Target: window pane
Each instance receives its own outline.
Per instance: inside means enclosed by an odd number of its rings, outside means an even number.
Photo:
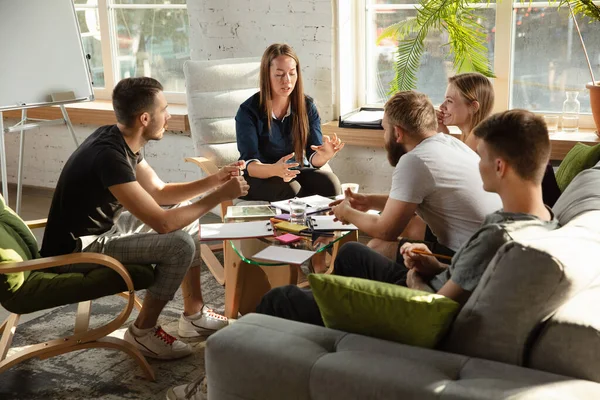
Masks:
[[[184,92],[185,88],[183,72],[183,63],[190,58],[190,53],[188,41],[189,23],[186,9],[124,9],[120,8],[112,10],[115,14],[117,37],[118,56],[116,61],[120,78],[143,76],[153,77],[161,82],[166,91],[177,92]]]
[[[580,41],[567,8],[549,8],[522,8],[514,10],[516,28],[514,40],[513,77],[511,99],[511,108],[526,108],[532,110],[561,112],[563,103],[566,98],[565,91],[578,89],[582,112],[590,113],[589,92],[584,86],[591,79]],[[588,18],[577,17],[579,24],[596,77],[600,76],[600,23],[590,23]]]
[[[384,103],[388,97],[390,83],[396,75],[393,67],[397,42],[387,39],[376,45],[376,39],[385,27],[407,18],[416,16],[416,10],[377,10],[367,14],[367,18],[372,17],[367,22],[367,65],[366,100],[368,104]],[[447,46],[442,46],[448,42],[448,32],[442,32],[430,32],[425,41],[425,49],[421,59],[421,64],[417,74],[417,89],[429,96],[434,104],[443,103],[448,77],[453,76],[452,63]],[[493,66],[493,56],[495,13],[495,8],[481,8],[476,11],[480,24],[484,27],[487,37],[488,58]]]
[[[81,32],[84,50],[86,54],[90,54],[91,58],[89,62],[92,75],[93,87],[105,87],[104,73],[102,59],[101,38],[99,24],[98,8],[86,8],[84,9],[76,9],[76,12]]]

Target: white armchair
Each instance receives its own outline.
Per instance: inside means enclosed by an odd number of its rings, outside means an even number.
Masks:
[[[186,161],[196,163],[201,169],[204,174],[211,174],[217,171],[221,167],[236,161],[239,157],[236,140],[235,116],[240,105],[247,99],[259,90],[259,80],[260,58],[231,58],[233,59],[198,61],[187,61],[184,65],[188,111],[192,138],[197,157],[188,157]],[[210,246],[203,244],[201,248],[201,256],[219,283],[224,284],[224,274],[223,267],[212,252],[217,246]],[[225,215],[227,207],[233,203],[230,201],[220,204],[220,213],[222,219]]]

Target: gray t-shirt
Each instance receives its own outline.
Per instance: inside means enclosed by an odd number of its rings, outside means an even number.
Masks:
[[[556,229],[559,225],[551,210],[548,208],[552,216],[551,221],[544,221],[533,215],[521,213],[507,213],[500,210],[487,216],[482,226],[461,248],[452,258],[452,262],[448,269],[434,277],[430,282],[430,286],[437,291],[450,279],[464,290],[472,292],[479,282],[488,265],[500,247],[509,241],[537,234],[541,231],[548,231]]]
[[[439,133],[424,140],[412,150],[401,157],[393,173],[392,185],[389,197],[400,201],[419,204],[416,212],[427,224],[437,238],[439,243],[454,251],[458,250],[481,225],[487,215],[503,207],[498,194],[485,192],[478,167],[479,156],[461,141],[449,135]]]

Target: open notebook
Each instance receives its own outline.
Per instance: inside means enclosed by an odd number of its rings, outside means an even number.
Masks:
[[[252,238],[272,236],[273,234],[273,229],[270,221],[256,221],[254,222],[226,223],[204,224],[200,225],[200,231],[199,236],[201,241],[235,239]]]
[[[299,198],[296,199],[303,202],[307,205],[306,213],[307,215],[329,210],[330,209],[329,205],[333,200],[323,196],[317,195],[308,196]],[[271,205],[289,213],[291,211],[288,203],[290,199],[286,200],[271,202]]]

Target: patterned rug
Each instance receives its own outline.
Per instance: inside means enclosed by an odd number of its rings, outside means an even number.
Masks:
[[[34,359],[24,362],[0,375],[0,399],[56,399],[60,400],[73,399],[165,399],[166,392],[170,387],[192,381],[204,372],[204,359],[205,337],[186,341],[194,347],[195,353],[190,357],[173,361],[148,360],[156,375],[156,382],[147,381],[138,365],[122,351],[95,349],[78,351],[43,360]],[[13,347],[21,347],[71,334],[75,319],[76,304],[52,309],[46,314],[17,327],[17,333],[13,342]],[[112,295],[92,302],[92,314],[90,326],[95,327],[114,318],[124,306],[124,299]],[[217,283],[204,266],[201,277],[204,301],[222,310],[224,306],[224,288]],[[173,301],[169,302],[159,318],[159,322],[168,333],[176,334],[178,319],[184,308],[180,290]],[[112,335],[122,338],[127,327],[138,315],[134,309],[127,324]],[[137,294],[143,298],[143,290]],[[218,259],[222,255],[217,253]]]

